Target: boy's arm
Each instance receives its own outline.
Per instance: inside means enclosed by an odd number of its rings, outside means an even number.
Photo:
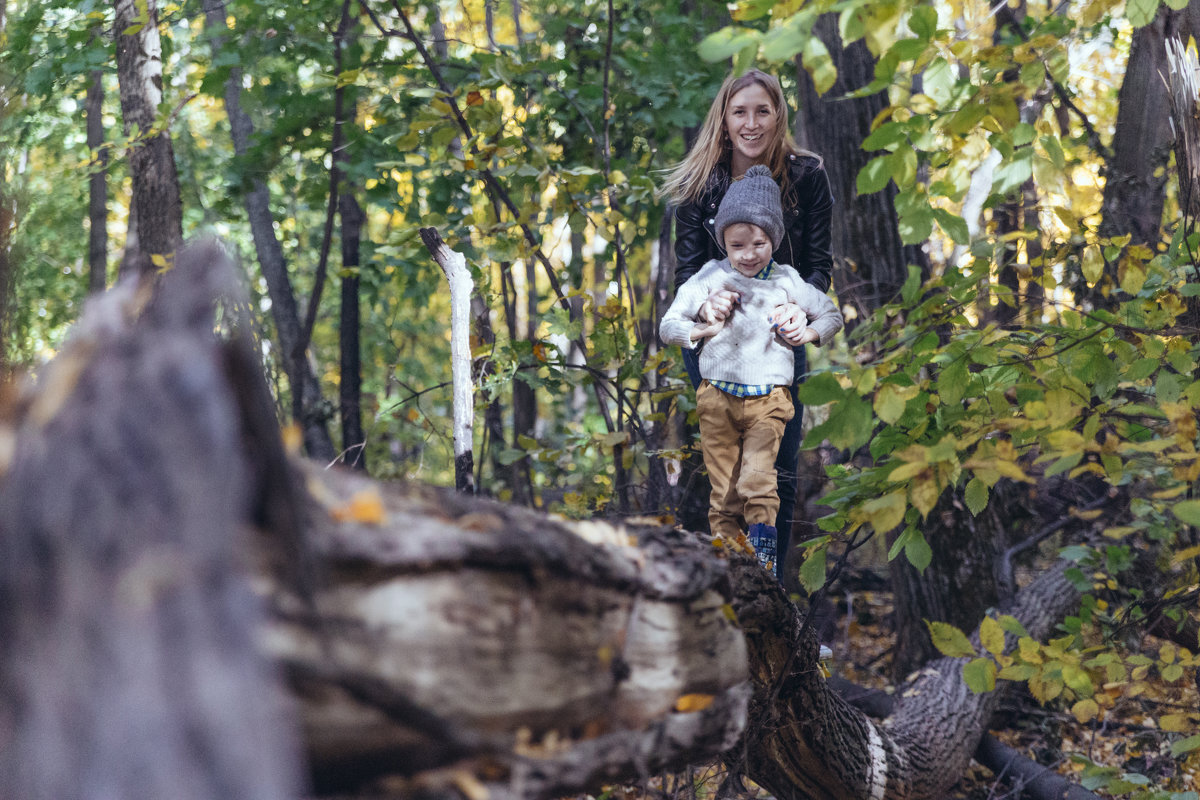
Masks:
[[[703,338],[694,335],[697,324],[697,312],[709,295],[709,287],[704,275],[698,273],[680,286],[670,307],[660,322],[659,333],[661,341],[667,345],[677,345],[686,349],[693,349],[696,345],[696,339]]]
[[[831,299],[823,292],[796,276],[789,290],[789,299],[796,303],[808,319],[808,323],[797,343],[815,342],[819,344],[828,343],[844,325],[843,317]]]

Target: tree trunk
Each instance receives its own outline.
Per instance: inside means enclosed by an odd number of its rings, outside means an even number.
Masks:
[[[341,225],[341,241],[343,276],[341,280],[341,311],[339,329],[340,361],[339,403],[343,440],[343,461],[355,468],[366,470],[365,437],[362,422],[362,372],[361,367],[359,274],[361,230],[366,218],[348,185],[339,200]]]
[[[797,64],[799,96],[796,124],[796,141],[823,157],[836,202],[833,224],[834,282],[841,302],[855,305],[861,319],[897,295],[907,277],[908,264],[927,266],[927,258],[918,246],[901,244],[894,205],[897,189],[892,182],[883,190],[866,196],[857,195],[856,182],[859,171],[875,155],[856,146],[870,134],[873,119],[890,104],[885,92],[854,99],[842,99],[842,95],[868,84],[874,79],[874,59],[862,39],[843,48],[836,14],[825,14],[813,28],[827,47],[839,72],[835,84],[824,96],[819,96],[808,74]]]
[[[12,228],[15,224],[13,202],[9,195],[9,188],[6,174],[0,173],[0,380],[6,379],[9,371],[8,346],[11,328],[11,316],[13,277],[12,271],[13,267],[10,254]],[[0,37],[4,36],[7,22],[7,0],[0,0]],[[0,124],[7,113],[7,99],[0,93]],[[8,76],[0,65],[0,83],[8,85]]]
[[[92,70],[88,86],[85,107],[87,143],[92,159],[89,183],[89,293],[96,293],[104,290],[107,283],[107,225],[108,205],[107,188],[108,152],[106,148],[102,115],[104,94],[101,70]],[[99,34],[94,34],[93,40],[97,39]]]
[[[997,606],[1001,597],[991,568],[1008,543],[1004,532],[1014,519],[1001,517],[996,508],[1022,507],[994,502],[977,518],[969,512],[957,491],[949,491],[929,515],[923,533],[932,551],[932,562],[922,571],[918,571],[902,552],[889,563],[889,571],[893,590],[896,643],[892,650],[891,676],[898,681],[939,655],[930,637],[925,621],[947,622],[963,630],[975,630],[989,608]],[[1017,492],[1011,484],[998,484],[1000,491]]]
[[[313,458],[329,463],[337,456],[327,426],[328,414],[321,387],[312,364],[305,358],[291,358],[301,338],[301,320],[283,252],[275,232],[268,187],[262,178],[256,175],[249,180],[251,189],[243,195],[258,260],[271,300],[271,312],[279,342],[278,357],[294,392],[301,391],[304,408],[296,421],[302,430],[306,452]],[[244,165],[247,161],[254,133],[253,124],[241,106],[242,69],[234,65],[226,82],[224,100],[235,154]],[[214,58],[222,51],[226,31],[225,4],[219,0],[204,0],[203,7]]]
[[[160,129],[159,106],[162,100],[163,76],[158,21],[157,0],[114,0],[117,62],[120,97],[125,135],[132,138],[129,154],[129,164],[133,187],[132,206],[136,207],[138,231],[135,267],[141,275],[168,266],[182,241],[182,207],[171,139],[168,130]]]
[[[1166,169],[1171,148],[1170,117],[1164,110],[1169,107],[1168,91],[1163,76],[1167,75],[1165,40],[1179,31],[1182,14],[1164,6],[1151,23],[1134,31],[1128,62],[1118,97],[1118,109],[1112,146],[1112,155],[1106,165],[1100,234],[1106,236],[1132,235],[1131,243],[1155,246],[1162,240],[1161,225],[1165,197],[1164,190],[1168,175]]]

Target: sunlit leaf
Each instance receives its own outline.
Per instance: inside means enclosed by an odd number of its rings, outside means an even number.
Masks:
[[[937,621],[926,621],[927,626],[930,632],[932,643],[942,655],[953,658],[975,656],[976,651],[965,634],[956,627],[948,623]]]
[[[997,670],[995,662],[989,658],[976,658],[964,665],[962,673],[964,681],[970,690],[976,694],[986,693],[994,690]]]

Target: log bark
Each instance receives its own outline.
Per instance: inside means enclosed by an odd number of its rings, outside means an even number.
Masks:
[[[250,348],[249,341],[223,343],[213,337],[213,290],[234,274],[226,270],[171,270],[153,298],[131,283],[106,295],[40,381],[37,393],[17,400],[20,424],[15,426],[9,397],[0,474],[0,707],[0,785],[5,798],[262,798],[295,797],[300,786],[299,753],[275,669],[255,644],[264,615],[237,563],[241,528],[248,518],[250,474],[244,470],[238,400],[224,365],[230,348]],[[220,265],[211,248],[197,253],[196,265]]]
[[[8,797],[293,797],[301,783],[298,738],[316,795],[362,791],[393,797],[444,794],[537,800],[579,793],[720,757],[780,798],[941,798],[961,775],[997,702],[997,693],[974,695],[963,685],[960,660],[935,661],[905,693],[887,725],[876,724],[833,692],[817,668],[818,641],[772,577],[740,546],[658,524],[573,522],[445,489],[375,482],[360,473],[286,461],[256,355],[232,313],[243,301],[221,281],[233,272],[220,248],[187,249],[155,290],[114,291],[96,298],[77,333],[26,397],[4,407],[0,472],[0,611],[0,783]],[[1011,611],[1035,637],[1048,630],[1076,598],[1060,571],[1050,571],[1019,593]],[[214,337],[217,304],[225,322]],[[292,714],[278,699],[286,687]]]

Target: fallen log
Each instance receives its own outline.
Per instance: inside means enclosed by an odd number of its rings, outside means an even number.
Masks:
[[[902,698],[888,724],[875,723],[832,691],[817,668],[818,645],[796,608],[740,542],[721,542],[654,522],[573,522],[440,489],[380,482],[286,457],[252,346],[237,317],[228,258],[213,244],[186,248],[160,284],[102,298],[41,381],[4,412],[0,474],[0,548],[0,780],[7,797],[295,797],[306,776],[316,794],[363,792],[400,798],[435,793],[534,800],[578,793],[719,757],[781,798],[940,799],[961,774],[982,735],[997,695],[973,695],[962,682],[958,660],[933,663]],[[1021,591],[1011,612],[1037,636],[1074,602],[1069,584],[1052,571]]]

